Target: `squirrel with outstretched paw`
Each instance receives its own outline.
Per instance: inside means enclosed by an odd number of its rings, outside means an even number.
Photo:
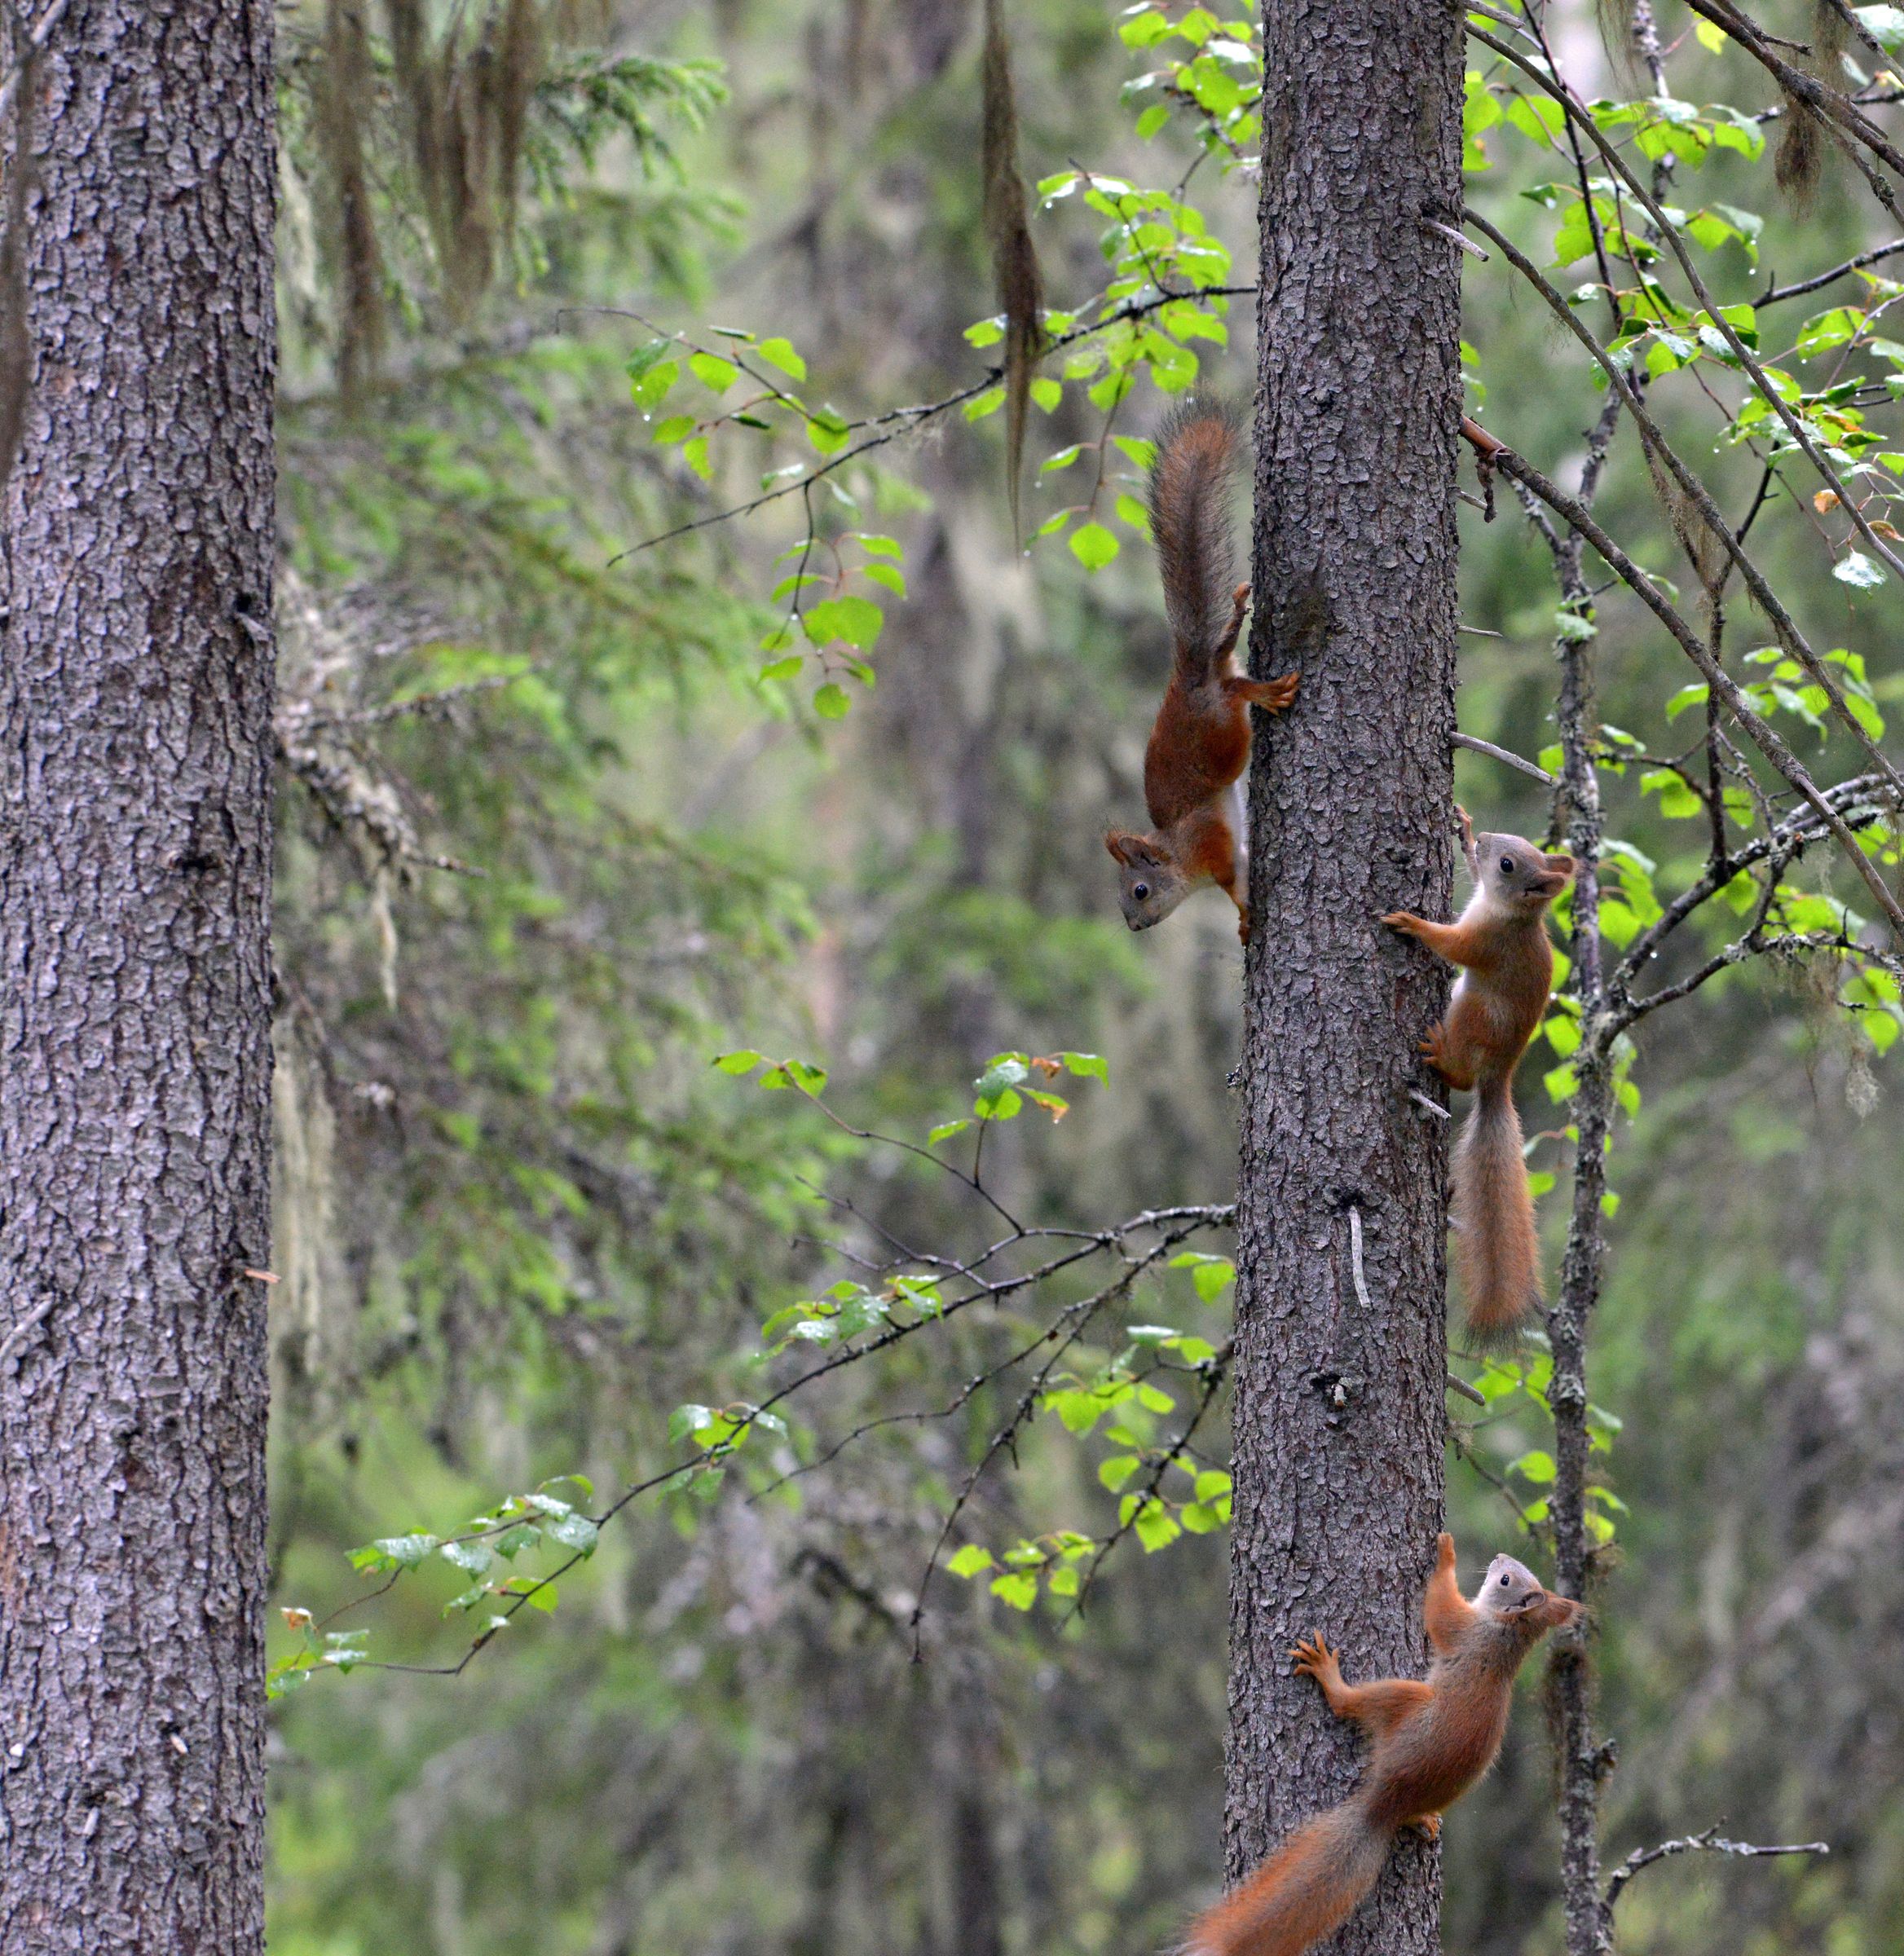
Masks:
[[[1227,406],[1194,402],[1174,412],[1160,436],[1149,481],[1149,515],[1174,643],[1172,676],[1146,748],[1144,788],[1153,830],[1146,835],[1113,829],[1104,840],[1121,872],[1120,902],[1130,930],[1148,929],[1175,910],[1193,888],[1212,883],[1229,895],[1239,914],[1239,937],[1249,941],[1246,810],[1241,781],[1251,751],[1250,706],[1280,712],[1295,698],[1297,675],[1258,682],[1238,669],[1235,651],[1250,594],[1248,584],[1232,584],[1235,557],[1227,503],[1239,445],[1236,416]]]
[[[1573,1625],[1584,1615],[1580,1603],[1548,1592],[1518,1561],[1497,1555],[1471,1603],[1459,1594],[1453,1539],[1443,1532],[1424,1602],[1424,1625],[1435,1655],[1427,1680],[1393,1679],[1352,1685],[1343,1681],[1337,1653],[1314,1633],[1291,1651],[1297,1672],[1316,1679],[1335,1715],[1362,1725],[1373,1750],[1356,1791],[1343,1804],[1307,1822],[1242,1885],[1197,1920],[1185,1940],[1182,1956],[1296,1956],[1342,1926],[1374,1886],[1400,1830],[1412,1826],[1435,1838],[1441,1813],[1490,1769],[1505,1737],[1514,1677],[1523,1659],[1547,1631]]]
[[[1548,906],[1566,887],[1576,867],[1570,855],[1545,853],[1522,837],[1475,833],[1465,810],[1456,809],[1474,888],[1466,908],[1453,923],[1438,923],[1404,911],[1388,914],[1381,922],[1417,939],[1461,971],[1445,1018],[1422,1043],[1421,1052],[1451,1087],[1474,1090],[1476,1099],[1452,1155],[1451,1208],[1469,1332],[1483,1347],[1510,1343],[1541,1302],[1539,1248],[1520,1126],[1511,1091],[1513,1073],[1545,1014],[1554,962],[1545,922]]]

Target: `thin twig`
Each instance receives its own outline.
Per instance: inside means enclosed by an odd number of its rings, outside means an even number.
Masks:
[[[1810,645],[1712,498],[1703,481],[1680,458],[1647,410],[1631,380],[1536,267],[1486,218],[1470,214],[1477,226],[1494,239],[1514,267],[1536,289],[1608,376],[1611,389],[1635,420],[1650,456],[1669,472],[1743,576],[1752,595],[1773,624],[1780,640],[1822,690],[1841,722],[1880,769],[1890,774],[1895,785],[1904,792],[1904,780],[1852,711],[1836,679]],[[1772,391],[1761,373],[1756,376],[1770,399]]]
[[[50,1293],[10,1330],[3,1339],[0,1339],[0,1365],[3,1365],[32,1330],[46,1319],[53,1309],[56,1298],[55,1294]]]
[[[1873,528],[1802,421],[1770,382],[1756,355],[1748,346],[1703,279],[1680,236],[1661,208],[1570,90],[1511,48],[1470,21],[1468,32],[1527,75],[1561,106],[1571,125],[1579,129],[1645,208],[1717,331],[1747,375],[1823,480],[1838,494],[1840,506],[1874,553],[1903,577],[1904,561]],[[1504,243],[1498,231],[1469,211],[1463,214],[1499,246]],[[1904,170],[1904,158],[1893,165]],[[1691,495],[1693,484],[1681,482]]]
[[[1787,861],[1792,848],[1822,835],[1822,826],[1815,827],[1816,813],[1807,808],[1770,827],[1766,834],[1731,850],[1722,864],[1709,863],[1699,878],[1677,896],[1629,947],[1615,975],[1615,985],[1625,987],[1655,954],[1664,941],[1691,914],[1740,874],[1785,850]],[[1839,783],[1825,791],[1825,799],[1846,817],[1847,829],[1852,827],[1859,804],[1868,800],[1882,785],[1880,777],[1867,774]]]
[[[1544,476],[1518,453],[1470,421],[1464,420],[1463,431],[1492,461],[1582,533],[1585,539],[1668,630],[1784,779],[1815,808],[1878,901],[1900,941],[1904,943],[1904,909],[1857,843],[1855,838],[1781,736],[1765,721],[1730,675],[1712,660],[1709,650],[1649,577],[1599,525],[1583,505]]]
[[[599,1530],[642,1496],[725,1463],[760,1417],[823,1379],[986,1301],[997,1302],[1037,1286],[1092,1256],[1113,1251],[1124,1258],[1126,1267],[1112,1283],[1068,1307],[1020,1358],[1049,1341],[1049,1330],[1066,1332],[976,1472],[968,1476],[928,1566],[928,1579],[945,1540],[985,1465],[1016,1438],[1053,1367],[1102,1306],[1128,1291],[1142,1275],[1199,1230],[1233,1222],[1235,1205],[1179,1205],[1150,1209],[1100,1231],[1025,1227],[954,1270],[973,1287],[968,1294],[948,1300],[937,1312],[897,1324],[806,1369],[744,1413],[733,1437],[628,1487],[599,1513],[588,1517]],[[443,1677],[458,1677],[526,1604],[577,1567],[588,1552],[580,1550],[523,1590],[496,1598],[500,1617],[476,1637],[454,1663],[433,1665],[365,1659],[359,1667]],[[977,1274],[979,1266],[1014,1243],[1048,1238],[1064,1240],[1073,1246],[1016,1275],[992,1280]],[[1134,1254],[1122,1249],[1125,1238],[1142,1231],[1156,1231],[1158,1240]],[[923,1612],[923,1583],[912,1619],[915,1630]],[[382,1593],[380,1588],[342,1606],[350,1610]]]
[[[1479,738],[1457,731],[1451,736],[1454,745],[1488,756],[1551,787],[1556,784],[1556,778],[1536,763],[1496,744]]]
[[[34,55],[43,51],[66,11],[69,0],[52,0],[43,16],[28,37],[29,49]],[[14,95],[28,64],[18,63],[0,86],[0,121],[3,121],[11,108]]]
[[[701,529],[745,516],[788,495],[809,491],[813,485],[869,452],[885,445],[988,390],[1003,378],[1004,367],[995,364],[976,381],[934,402],[889,410],[852,425],[885,430],[849,447],[797,479],[737,504],[675,526],[628,547],[607,560],[611,567],[631,556]],[[1186,294],[1161,293],[1154,298],[1121,307],[1109,316],[1051,340],[1045,348],[1042,359],[1092,335],[1146,316],[1167,305],[1181,302]],[[1254,296],[1255,287],[1214,287],[1193,295],[1199,297]]]
[[[1904,239],[1898,239],[1857,255],[1828,271],[1785,286],[1772,285],[1754,302],[1755,307],[1761,308],[1812,293],[1855,271],[1904,251]]]
[[[1438,234],[1466,253],[1483,262],[1489,262],[1490,254],[1457,230],[1433,218],[1421,217],[1417,220],[1423,227]]]
[[[1060,1628],[1073,1616],[1082,1614],[1101,1565],[1133,1531],[1138,1518],[1157,1496],[1170,1466],[1188,1450],[1195,1434],[1220,1390],[1235,1349],[1232,1337],[1198,1368],[1205,1384],[1194,1414],[1175,1439],[1163,1448],[1144,1486],[1138,1490],[1115,1530],[1101,1541],[1082,1577],[1078,1594],[1060,1623]]]
[[[1609,1914],[1628,1883],[1639,1870],[1663,1859],[1698,1849],[1743,1858],[1777,1857],[1801,1854],[1828,1856],[1831,1851],[1829,1844],[1822,1841],[1785,1844],[1758,1844],[1738,1842],[1719,1835],[1716,1826],[1698,1834],[1666,1841],[1648,1848],[1634,1850],[1609,1879],[1602,1906]]]
[[[1712,20],[1772,73],[1785,92],[1859,140],[1900,175],[1904,175],[1904,156],[1884,139],[1882,131],[1844,95],[1771,51],[1774,44],[1804,52],[1802,46],[1771,33],[1728,2],[1722,7],[1712,0],[1685,0],[1690,10]]]
[[[1360,1208],[1351,1202],[1347,1206],[1350,1229],[1351,1270],[1355,1289],[1366,1319],[1373,1322],[1373,1308],[1368,1289],[1364,1267],[1362,1219]]]

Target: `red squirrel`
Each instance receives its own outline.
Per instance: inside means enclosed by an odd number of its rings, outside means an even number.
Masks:
[[[1132,932],[1149,928],[1175,910],[1193,888],[1211,883],[1223,889],[1237,908],[1239,936],[1249,941],[1246,814],[1240,782],[1250,756],[1250,705],[1276,713],[1289,705],[1298,688],[1296,674],[1264,682],[1250,680],[1236,667],[1234,654],[1250,594],[1248,584],[1232,585],[1234,553],[1227,503],[1239,443],[1236,413],[1225,405],[1186,403],[1173,412],[1160,436],[1149,481],[1149,514],[1174,642],[1173,672],[1145,750],[1144,791],[1153,833],[1111,830],[1104,841],[1121,870],[1120,905]]]
[[[1436,1838],[1441,1813],[1478,1781],[1494,1762],[1505,1733],[1514,1680],[1523,1659],[1546,1631],[1572,1625],[1584,1614],[1579,1602],[1548,1592],[1520,1562],[1504,1555],[1495,1557],[1471,1604],[1459,1594],[1452,1536],[1443,1532],[1422,1613],[1434,1658],[1426,1681],[1396,1678],[1351,1686],[1342,1680],[1337,1653],[1314,1633],[1291,1651],[1296,1672],[1316,1679],[1335,1715],[1361,1725],[1373,1746],[1362,1781],[1346,1802],[1307,1822],[1246,1881],[1197,1920],[1186,1939],[1182,1956],[1295,1956],[1341,1927],[1375,1885],[1399,1830],[1412,1825]]]
[[[1546,1012],[1554,964],[1545,920],[1548,905],[1567,885],[1576,866],[1570,855],[1545,853],[1521,837],[1494,834],[1475,835],[1465,810],[1457,809],[1474,891],[1457,922],[1446,925],[1399,911],[1381,919],[1461,969],[1444,1020],[1435,1027],[1420,1050],[1451,1087],[1475,1090],[1476,1099],[1452,1155],[1452,1214],[1469,1332],[1483,1347],[1510,1343],[1541,1301],[1539,1249],[1520,1127],[1510,1089],[1514,1072]]]

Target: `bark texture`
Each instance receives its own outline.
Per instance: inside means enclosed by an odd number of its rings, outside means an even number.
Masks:
[[[1247,961],[1236,1353],[1227,1852],[1236,1879],[1305,1817],[1341,1799],[1356,1777],[1361,1747],[1285,1658],[1294,1636],[1316,1628],[1340,1643],[1351,1679],[1425,1672],[1420,1601],[1443,1511],[1446,1124],[1407,1098],[1411,1086],[1443,1099],[1415,1052],[1446,999],[1446,977],[1426,953],[1382,930],[1377,916],[1398,907],[1445,917],[1451,892],[1459,291],[1457,250],[1420,219],[1449,221],[1459,205],[1461,14],[1438,0],[1267,0],[1251,668],[1258,676],[1301,670],[1294,709],[1259,729],[1251,781],[1254,934]],[[1439,1947],[1437,1853],[1411,1835],[1333,1950],[1407,1956]],[[1485,1544],[1462,1544],[1469,1574]]]
[[[244,1956],[262,1949],[265,1296],[268,1214],[274,144],[270,0],[70,0],[30,78],[31,170],[22,245],[29,385],[20,449],[0,510],[0,1948],[11,1956],[72,1952]]]
[[[1612,1048],[1616,1027],[1600,948],[1598,874],[1603,836],[1596,756],[1599,739],[1594,651],[1591,641],[1562,641],[1554,647],[1562,676],[1557,714],[1564,756],[1555,812],[1576,863],[1568,945],[1571,989],[1580,1005],[1582,1037],[1574,1058],[1577,1086],[1571,1111],[1577,1130],[1571,1216],[1558,1298],[1549,1321],[1554,1367],[1546,1396],[1554,1417],[1556,1475],[1551,1499],[1557,1587],[1566,1596],[1589,1601],[1595,1562],[1585,1522],[1589,1458],[1587,1339],[1602,1280],[1606,1149],[1615,1104]],[[1615,1765],[1615,1751],[1596,1738],[1593,1673],[1584,1633],[1557,1638],[1548,1660],[1546,1701],[1558,1779],[1567,1956],[1600,1956],[1612,1947],[1611,1910],[1602,1899],[1598,1831],[1602,1783]],[[1584,538],[1570,529],[1555,555],[1562,603],[1584,611],[1592,600],[1583,569]],[[1589,501],[1598,492],[1620,409],[1610,399],[1592,438],[1580,494]]]

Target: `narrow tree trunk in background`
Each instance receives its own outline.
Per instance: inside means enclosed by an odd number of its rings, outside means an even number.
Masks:
[[[1557,647],[1562,674],[1558,716],[1562,743],[1562,797],[1566,842],[1577,864],[1571,901],[1571,985],[1580,1008],[1583,1037],[1575,1058],[1577,1086],[1571,1108],[1577,1132],[1571,1213],[1557,1303],[1549,1320],[1554,1363],[1547,1397],[1554,1418],[1556,1473],[1551,1504],[1558,1588],[1570,1597],[1589,1599],[1595,1568],[1585,1521],[1589,1456],[1587,1334],[1601,1286],[1606,1145],[1615,1104],[1609,1001],[1600,950],[1598,872],[1603,837],[1595,756],[1598,738],[1594,659],[1590,645],[1571,641]],[[1598,1832],[1601,1786],[1615,1761],[1595,1736],[1593,1673],[1584,1639],[1557,1638],[1548,1659],[1546,1699],[1559,1786],[1562,1883],[1568,1956],[1594,1956],[1611,1947],[1611,1922],[1602,1898]],[[1563,601],[1583,607],[1589,599],[1581,568],[1583,540],[1571,533],[1559,567]]]
[[[1457,249],[1418,221],[1459,211],[1461,13],[1438,0],[1267,0],[1251,667],[1260,676],[1301,667],[1302,694],[1289,715],[1260,725],[1251,786],[1254,936],[1247,960],[1236,1382],[1227,1854],[1232,1878],[1354,1782],[1360,1747],[1286,1661],[1293,1637],[1314,1628],[1340,1643],[1351,1679],[1424,1672],[1419,1601],[1440,1522],[1443,1487],[1445,1125],[1406,1097],[1421,1077],[1415,1046],[1442,1009],[1445,976],[1375,921],[1395,907],[1444,917],[1451,892],[1459,290]],[[1412,1835],[1403,1840],[1374,1897],[1332,1949],[1406,1956],[1438,1947],[1439,1874],[1435,1852]],[[1351,1241],[1358,1214],[1363,1243],[1359,1288]]]
[[[11,1955],[245,1956],[262,1948],[265,1318],[268,1174],[270,956],[274,138],[270,0],[70,0],[33,77],[24,278],[30,385],[21,449],[0,513],[0,1947]],[[21,0],[29,26],[47,1]]]

